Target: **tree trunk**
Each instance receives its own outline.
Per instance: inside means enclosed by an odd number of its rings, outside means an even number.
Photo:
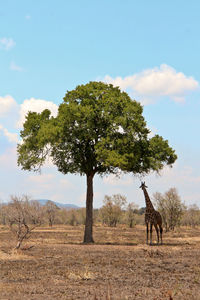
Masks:
[[[92,243],[94,242],[93,237],[93,179],[94,175],[93,174],[88,175],[87,173],[87,186],[86,205],[86,220],[84,238],[84,243]]]

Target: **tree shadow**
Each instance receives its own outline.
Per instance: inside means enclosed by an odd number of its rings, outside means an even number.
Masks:
[[[139,245],[139,243],[133,242],[127,242],[123,243],[117,242],[103,242],[105,243],[102,242],[100,243],[94,243],[97,245],[111,245],[112,247],[112,245],[116,246],[114,245],[119,246],[135,246]]]
[[[168,242],[161,244],[154,243],[150,244],[147,245],[146,243],[128,242],[123,243],[117,242],[96,242],[92,243],[76,242],[63,242],[62,244],[68,245],[85,246],[102,246],[136,246],[140,245],[141,246],[149,246],[149,248],[154,247],[163,247],[167,246],[169,247],[182,246],[193,245],[189,243],[188,242],[178,243],[170,243]]]
[[[90,243],[78,242],[80,243],[74,242],[64,242],[61,244],[70,245],[75,245],[79,246],[78,245],[82,246],[83,245],[88,246],[86,245],[92,246],[90,245],[98,246],[96,245],[109,246],[136,246],[140,244],[140,243],[129,242],[125,243],[115,242],[111,243],[113,242],[98,242]]]

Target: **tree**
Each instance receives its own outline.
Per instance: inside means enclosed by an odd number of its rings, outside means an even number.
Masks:
[[[45,205],[45,209],[48,220],[49,226],[52,227],[54,223],[56,215],[57,210],[60,209],[51,201],[49,199]]]
[[[30,200],[28,196],[25,195],[21,197],[13,196],[11,196],[11,202],[7,205],[6,210],[7,210],[6,214],[11,232],[16,236],[17,242],[15,249],[19,249],[20,248],[22,243],[26,238],[30,237],[31,232],[35,227],[40,225],[41,223],[41,214],[42,210],[37,210],[34,202],[28,201]]]
[[[119,223],[120,219],[122,215],[122,209],[125,205],[126,203],[126,197],[122,195],[118,194],[116,194],[111,196],[105,195],[104,200],[103,199],[104,204],[100,211],[101,216],[103,223],[107,224],[107,225],[112,227],[116,227],[117,223]]]
[[[44,209],[41,205],[37,200],[31,200],[31,202],[27,196],[24,197],[27,197],[28,205],[28,212],[30,224],[37,225],[37,226],[41,224],[43,220],[44,213]]]
[[[168,219],[169,214],[167,206],[167,202],[165,198],[161,193],[157,192],[153,195],[153,196],[155,204],[156,204],[157,209],[160,213],[162,217],[163,225],[167,233],[168,229],[169,231],[168,225],[169,227],[169,217]]]
[[[135,223],[135,212],[137,211],[138,207],[135,203],[131,202],[132,203],[129,203],[127,207],[126,214],[127,221],[129,228],[133,228],[133,227]]]
[[[168,141],[157,135],[149,139],[149,131],[146,126],[146,123],[142,114],[142,105],[129,97],[127,93],[123,92],[117,87],[100,82],[90,82],[89,84],[77,86],[76,89],[67,92],[64,98],[64,102],[60,104],[57,117],[50,117],[50,110],[45,110],[41,113],[29,112],[21,132],[22,143],[18,145],[18,164],[25,170],[34,171],[38,171],[44,163],[47,156],[49,155],[60,172],[64,174],[70,173],[84,175],[86,176],[87,189],[86,196],[86,220],[84,238],[85,243],[93,242],[93,236],[92,232],[93,224],[93,179],[96,174],[103,176],[111,173],[115,174],[120,171],[135,174],[148,173],[151,171],[159,171],[165,164],[172,165],[175,161],[177,157],[173,149],[168,145]]]
[[[78,225],[77,224],[76,212],[73,208],[71,211],[70,209],[69,220],[69,224],[72,226]]]
[[[154,194],[154,199],[156,203],[157,209],[161,214],[166,231],[170,230],[174,230],[176,226],[180,225],[181,218],[183,214],[185,207],[185,206],[181,201],[181,199],[177,192],[176,188],[171,188],[163,195],[159,193]]]

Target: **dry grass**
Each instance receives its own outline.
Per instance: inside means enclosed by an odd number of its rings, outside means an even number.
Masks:
[[[145,228],[141,226],[130,229],[125,227],[111,228],[98,226],[94,226],[94,238],[96,243],[92,245],[82,245],[83,227],[57,226],[53,228],[37,228],[33,233],[30,240],[24,246],[25,250],[13,251],[12,247],[16,244],[14,240],[10,238],[10,234],[6,227],[0,227],[0,299],[22,299],[40,300],[57,299],[120,300],[130,299],[165,300],[200,300],[200,229],[183,228],[172,233],[164,234],[164,246],[148,246],[144,244],[145,238]]]

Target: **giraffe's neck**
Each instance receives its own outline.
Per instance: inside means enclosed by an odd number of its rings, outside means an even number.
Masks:
[[[149,196],[146,189],[144,187],[143,189],[144,194],[145,198],[146,206],[146,211],[154,211],[154,208]]]

